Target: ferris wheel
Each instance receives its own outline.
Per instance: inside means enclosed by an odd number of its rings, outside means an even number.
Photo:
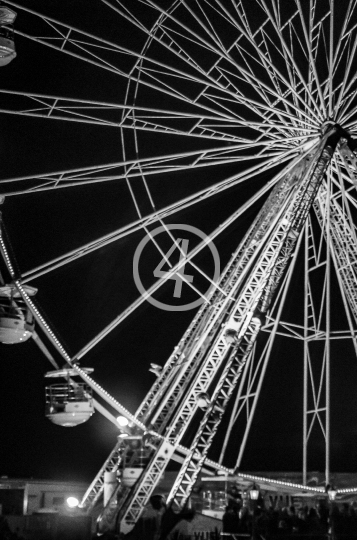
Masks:
[[[0,8],[0,48],[5,72],[23,61],[23,70],[14,70],[1,91],[1,113],[28,121],[49,151],[59,145],[53,169],[46,154],[44,171],[40,160],[18,165],[19,174],[6,176],[0,182],[4,204],[1,247],[4,268],[0,293],[0,340],[11,344],[33,338],[58,370],[48,376],[65,376],[66,384],[49,387],[47,416],[60,425],[75,425],[89,419],[95,408],[115,423],[107,404],[130,422],[121,428],[121,438],[86,494],[83,505],[93,506],[102,491],[105,473],[116,473],[126,448],[126,470],[135,480],[119,483],[102,519],[108,523],[119,513],[125,531],[133,525],[172,458],[183,463],[169,499],[180,506],[187,502],[201,469],[239,471],[275,343],[292,343],[282,355],[282,372],[293,349],[299,348],[303,381],[301,395],[303,484],[306,488],[310,446],[317,435],[322,439],[326,484],[330,483],[332,374],[340,351],[354,362],[357,349],[356,237],[357,123],[357,8],[355,0],[320,2],[316,0],[214,0],[134,1],[99,0],[88,10],[85,1],[75,9],[61,2],[61,11],[42,0],[31,3],[6,1]],[[134,312],[149,300],[159,309],[177,313],[185,310],[178,300],[184,287],[198,311],[166,363],[153,360],[150,370],[158,377],[134,415],[96,381],[90,370],[78,364],[124,322],[135,326]],[[124,254],[117,282],[109,283],[126,295],[127,271],[134,272],[136,299],[128,294],[123,311],[95,318],[77,353],[70,354],[35,301],[42,289],[85,259],[94,264],[105,247],[119,243]],[[33,268],[6,238],[4,225],[10,230],[17,203],[23,199],[37,213],[46,205],[60,205],[67,222],[69,211],[85,214],[74,236],[56,234],[53,242],[43,228],[45,250],[38,244]],[[215,275],[207,260],[228,237],[231,256],[223,255],[223,271]],[[31,62],[40,58],[42,77],[34,92],[29,73]],[[175,280],[176,299],[169,305],[163,299]],[[221,448],[215,460],[209,458],[216,436]],[[140,268],[138,257],[148,246],[151,251]],[[73,307],[73,316],[86,308],[85,301]],[[203,228],[204,232],[194,244],[190,235]],[[104,291],[105,276],[92,286]],[[14,33],[8,18],[17,11]],[[170,264],[170,255],[176,250],[180,261]],[[300,281],[295,277],[299,265],[302,271]],[[84,382],[74,382],[72,376],[79,375]]]

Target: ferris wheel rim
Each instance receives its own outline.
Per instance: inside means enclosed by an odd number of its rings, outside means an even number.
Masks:
[[[171,7],[165,10],[158,7],[156,3],[148,0],[147,4],[157,9],[160,15],[153,28],[148,34],[147,40],[143,47],[141,52],[138,56],[136,63],[132,70],[132,72],[143,62],[146,56],[145,54],[154,39],[156,39],[156,34],[167,19],[173,16],[174,12],[183,5],[187,8],[186,3],[177,1],[172,2]],[[267,13],[269,12],[269,17],[270,21],[273,21],[273,17],[268,8],[266,3],[262,2]],[[217,4],[226,14],[227,11],[218,0]],[[14,2],[7,2],[16,7],[23,7]],[[349,4],[349,11],[351,11],[353,3],[352,0]],[[137,86],[140,84],[140,77],[135,81]],[[135,135],[138,128],[134,125],[134,129]],[[105,2],[110,7],[114,7],[109,2]],[[299,2],[299,11],[301,14],[301,6]],[[130,76],[129,78],[128,86],[131,82]],[[211,5],[211,2],[207,2],[207,5]],[[55,18],[51,20],[55,22]],[[27,9],[30,13],[32,11]],[[124,109],[122,113],[124,115]],[[121,126],[121,132],[123,129]],[[315,65],[313,61],[313,65]]]
[[[140,83],[140,66],[146,57],[146,53],[154,39],[157,39],[156,35],[168,18],[174,18],[175,12],[177,9],[183,5],[187,8],[186,4],[178,1],[173,1],[169,9],[163,10],[154,3],[148,0],[147,4],[157,9],[160,14],[154,26],[148,34],[147,40],[143,47],[141,52],[138,56],[136,63],[132,69],[132,73],[139,67],[139,77],[134,81],[137,87]],[[226,14],[228,12],[219,1],[217,4]],[[20,7],[19,4],[12,2],[8,2],[12,5]],[[265,2],[262,2],[267,12],[269,11]],[[269,17],[271,21],[274,20],[270,12]],[[129,74],[129,78],[128,87],[132,80]],[[135,137],[137,128],[134,124]],[[109,2],[104,2],[111,7],[112,7]],[[199,39],[199,35],[195,34],[196,38]],[[123,153],[125,150],[125,145],[123,145]],[[206,3],[210,6],[210,1]],[[302,8],[299,4],[299,10]],[[120,128],[122,132],[124,128]],[[30,12],[32,10],[26,10]],[[54,23],[56,21],[52,19]],[[219,54],[219,51],[215,51]],[[124,109],[122,113],[124,115]],[[350,4],[351,7],[352,2]],[[205,30],[207,30],[206,26]]]

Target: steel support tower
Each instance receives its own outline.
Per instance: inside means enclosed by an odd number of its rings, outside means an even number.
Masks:
[[[135,432],[142,435],[146,463],[138,480],[132,488],[125,487],[119,482],[116,490],[98,520],[100,531],[113,530],[119,521],[121,531],[127,532],[135,523],[162,476],[171,459],[177,459],[181,451],[181,467],[168,498],[168,503],[180,509],[186,504],[207,457],[209,449],[230,399],[238,386],[238,402],[242,399],[244,382],[255,341],[288,270],[290,261],[296,254],[303,229],[308,227],[308,214],[314,207],[320,220],[324,219],[329,198],[325,173],[337,146],[348,148],[347,135],[338,125],[330,128],[315,147],[299,156],[277,176],[275,186],[256,219],[233,255],[209,301],[203,305],[195,317],[138,410],[135,416],[146,428]],[[82,506],[91,509],[102,491],[105,470],[117,470],[123,452],[127,451],[123,442],[118,442],[84,497]],[[327,240],[333,247],[335,255],[341,250],[346,254],[339,216],[341,211],[336,200],[330,207],[329,219],[334,228],[334,233]],[[350,271],[343,270],[343,258],[337,257],[338,265],[341,269],[341,286],[346,292],[347,302],[354,306],[354,290],[351,284]],[[132,467],[138,467],[139,454],[144,452],[142,446],[140,451],[131,451],[128,463]],[[326,439],[328,440],[328,414],[326,413]],[[206,401],[205,407],[199,406],[202,395]],[[306,317],[311,317],[310,308],[307,302]],[[305,433],[305,449],[307,444],[308,428]],[[310,416],[307,404],[304,415]],[[251,422],[248,417],[247,432]]]

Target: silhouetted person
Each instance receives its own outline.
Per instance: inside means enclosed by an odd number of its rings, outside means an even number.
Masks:
[[[144,510],[131,532],[124,536],[125,540],[166,540],[168,534],[170,533],[177,523],[184,519],[187,520],[192,520],[194,516],[194,510],[184,509],[180,512],[176,513],[169,507],[167,507],[163,496],[159,495],[154,495],[150,497],[150,503]]]
[[[223,532],[230,533],[238,533],[239,531],[239,518],[237,510],[233,505],[228,505],[225,510],[222,520],[222,528]]]

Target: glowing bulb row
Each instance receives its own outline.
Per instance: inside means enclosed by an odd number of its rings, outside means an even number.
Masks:
[[[38,310],[31,299],[22,286],[19,280],[15,280],[15,285],[22,297],[25,302],[37,320],[50,336],[52,340],[63,356],[67,362],[71,364],[71,359],[70,357],[52,330],[46,322],[43,317]]]
[[[99,394],[117,410],[128,418],[141,428],[145,430],[145,426],[140,422],[125,408],[106,391],[90,377],[80,368],[75,364],[58,339],[22,286],[21,282],[17,279],[15,279],[15,273],[0,230],[0,244],[5,260],[5,262],[12,278],[15,280],[14,283],[25,303],[30,309],[37,321],[50,337],[54,344],[69,365],[87,382],[89,386]]]
[[[3,253],[7,267],[12,278],[15,278],[15,272],[9,257],[1,232],[1,226],[0,229],[0,241],[1,249]]]
[[[282,486],[297,488],[306,491],[321,493],[325,493],[325,488],[320,488],[308,486],[302,484],[298,484],[290,482],[287,482],[270,478],[260,477],[253,475],[245,474],[241,474],[237,473],[239,476],[259,482],[264,482],[273,483]],[[341,492],[340,490],[337,492]]]

